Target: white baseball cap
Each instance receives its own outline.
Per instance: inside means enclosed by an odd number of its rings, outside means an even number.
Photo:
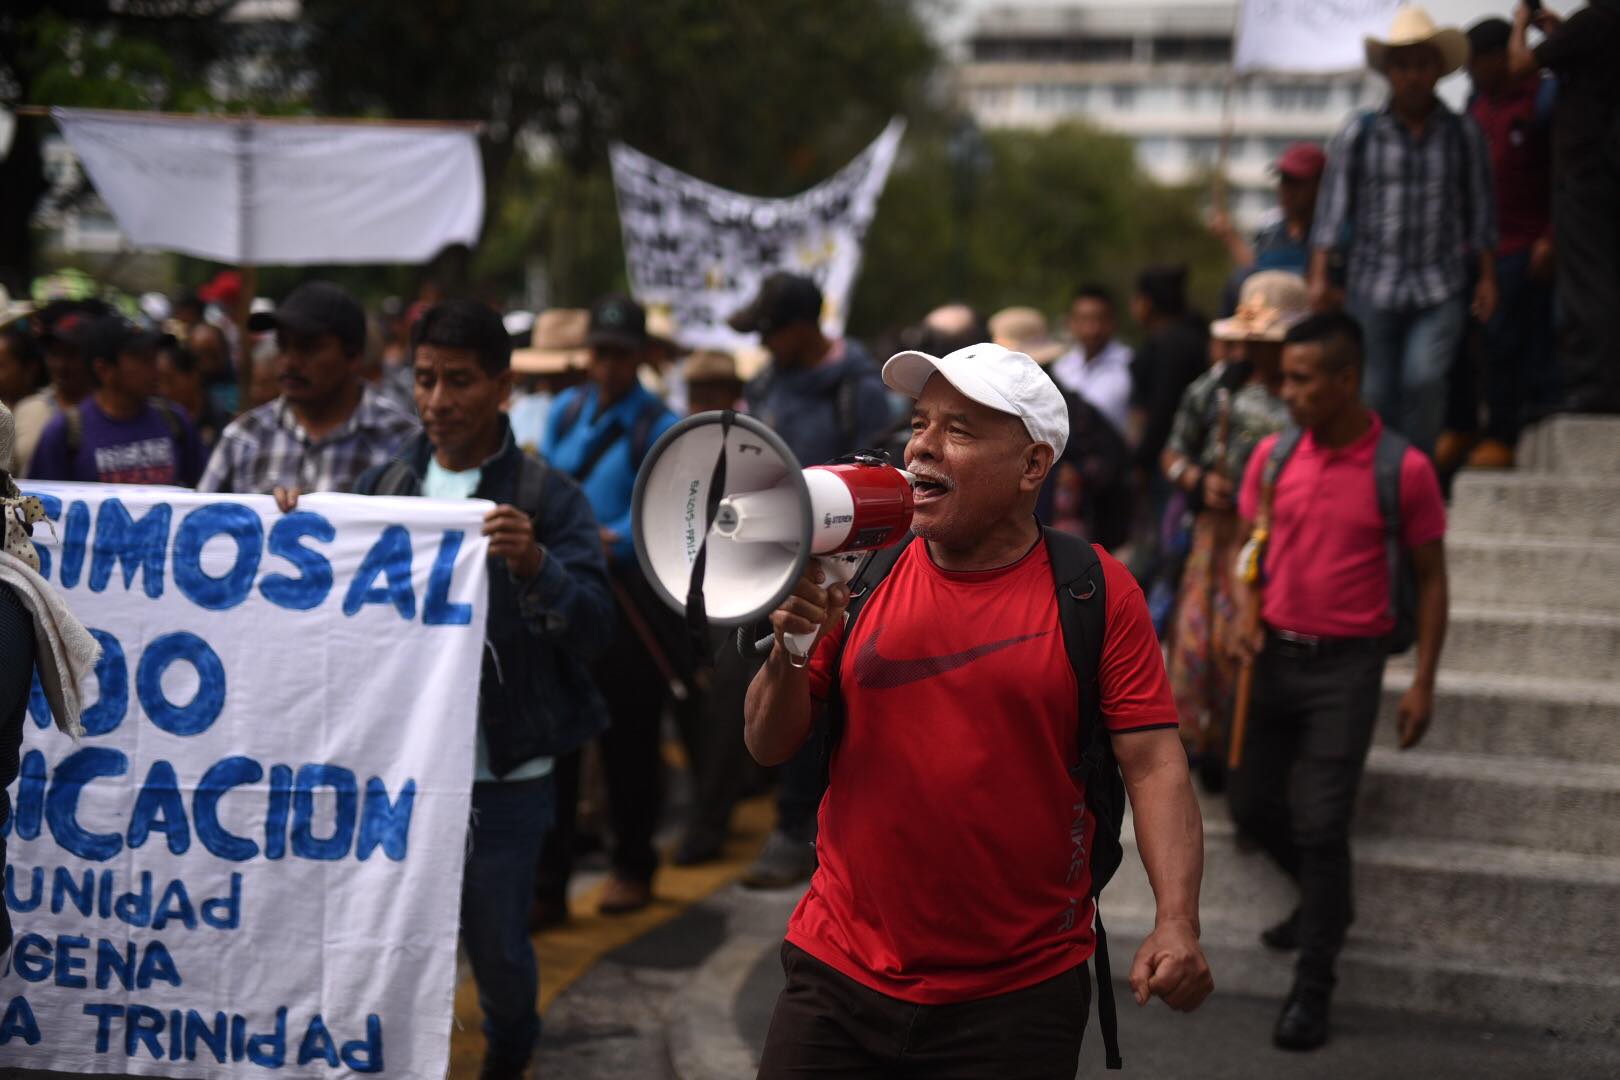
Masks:
[[[1062,456],[1069,435],[1068,406],[1059,388],[1030,355],[987,342],[960,349],[939,358],[919,351],[905,351],[892,356],[883,367],[882,378],[888,387],[915,400],[931,376],[938,373],[963,395],[994,410],[1021,418],[1032,440],[1052,446],[1054,458]]]

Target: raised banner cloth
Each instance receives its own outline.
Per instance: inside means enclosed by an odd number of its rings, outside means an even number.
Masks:
[[[188,119],[120,112],[56,108],[51,114],[122,230],[136,247],[169,250],[237,265],[423,263],[451,243],[476,244],[485,203],[482,160],[472,128],[288,122],[250,118]]]
[[[1234,61],[1238,72],[1260,71],[1322,73],[1359,70],[1365,67],[1364,37],[1383,37],[1388,31],[1400,0],[1242,0]]]
[[[674,318],[682,344],[695,348],[731,349],[751,338],[732,332],[725,319],[752,300],[762,279],[773,271],[789,270],[815,279],[823,291],[822,327],[831,336],[841,336],[848,312],[848,300],[859,269],[863,241],[902,139],[905,122],[897,117],[858,157],[825,182],[790,198],[762,198],[738,194],[696,179],[619,143],[610,152],[629,277],[635,297],[648,308],[665,308]]]
[[[306,494],[294,512],[281,515],[268,497],[200,495],[178,489],[28,482],[54,524],[55,540],[36,524],[43,572],[103,647],[78,743],[54,728],[36,686],[8,828],[4,893],[16,939],[0,977],[0,1075],[15,1067],[176,1077],[334,1077],[355,1074],[442,1079],[447,1065],[487,588],[482,502]]]

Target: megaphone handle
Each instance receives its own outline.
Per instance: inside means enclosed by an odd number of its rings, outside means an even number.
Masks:
[[[839,583],[847,583],[854,575],[861,564],[864,553],[854,554],[846,553],[841,556],[817,556],[816,561],[824,573],[823,587]],[[803,668],[808,665],[819,631],[805,634],[785,634],[784,638],[790,663],[794,668]]]

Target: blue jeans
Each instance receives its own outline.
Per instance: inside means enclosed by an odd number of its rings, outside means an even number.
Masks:
[[[1365,337],[1364,399],[1390,427],[1404,435],[1416,447],[1431,456],[1442,427],[1446,404],[1446,378],[1464,329],[1468,302],[1461,294],[1432,307],[1412,309],[1379,309],[1363,302],[1351,304],[1352,313],[1359,320]]]
[[[520,1064],[529,1060],[541,1030],[537,1010],[538,968],[526,926],[542,839],[552,823],[555,809],[554,781],[550,775],[531,780],[474,783],[472,801],[471,849],[465,867],[461,907],[462,940],[472,968],[483,1013],[488,1058]]]

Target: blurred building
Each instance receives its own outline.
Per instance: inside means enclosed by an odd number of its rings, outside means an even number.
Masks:
[[[1041,128],[1080,119],[1134,138],[1140,165],[1163,183],[1183,183],[1206,174],[1217,162],[1227,96],[1237,5],[1233,0],[1071,0],[1062,4],[1010,4],[985,7],[968,30],[957,68],[957,83],[964,102],[981,126]],[[1377,104],[1383,97],[1382,82],[1365,70],[1331,75],[1248,75],[1231,83],[1233,131],[1228,160],[1233,215],[1247,227],[1259,224],[1275,202],[1267,167],[1288,143],[1301,139],[1327,141],[1351,109]]]

